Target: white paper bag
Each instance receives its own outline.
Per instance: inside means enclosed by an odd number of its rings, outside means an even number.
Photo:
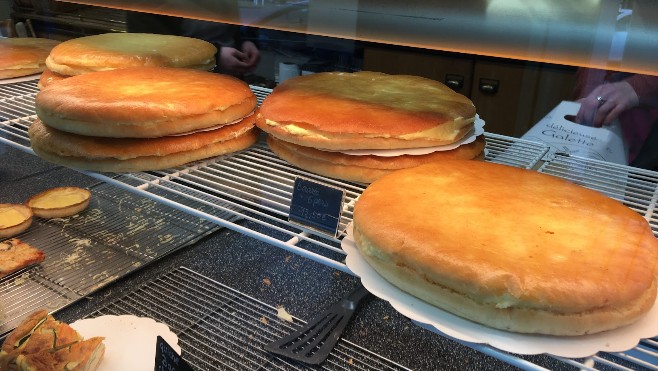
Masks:
[[[547,155],[548,159],[552,158],[556,152],[565,153],[576,156],[600,160],[618,164],[627,165],[627,152],[623,142],[620,123],[617,119],[612,125],[598,128],[577,124],[566,119],[565,116],[570,115],[575,116],[580,108],[580,103],[567,101],[563,101],[526,133],[521,139],[544,143],[551,147]]]

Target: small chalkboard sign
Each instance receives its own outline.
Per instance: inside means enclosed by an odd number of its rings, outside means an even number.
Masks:
[[[295,179],[289,215],[289,221],[332,236],[335,237],[337,233],[343,206],[345,191],[342,189],[301,177],[296,177]]]
[[[161,336],[157,336],[156,347],[156,351],[154,371],[194,371],[191,367]]]

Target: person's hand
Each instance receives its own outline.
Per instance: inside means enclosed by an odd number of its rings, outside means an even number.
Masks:
[[[256,68],[258,63],[260,59],[260,53],[256,45],[251,41],[245,41],[242,45],[242,52],[246,55],[247,59],[244,62],[250,66],[250,72]]]
[[[255,69],[260,58],[260,54],[254,43],[250,41],[245,41],[242,46],[243,47],[243,51],[230,47],[221,47],[220,51],[218,64],[219,64],[220,71],[238,76],[252,71]]]
[[[602,84],[594,89],[588,96],[579,100],[581,106],[576,116],[576,122],[597,127],[611,124],[622,112],[639,104],[639,100],[638,96],[630,84],[624,81]]]

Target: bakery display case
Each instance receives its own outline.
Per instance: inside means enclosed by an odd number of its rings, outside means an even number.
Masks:
[[[277,157],[262,140],[246,150],[163,170],[128,173],[105,173],[73,170],[45,162],[35,155],[27,132],[35,118],[36,81],[30,79],[0,85],[0,195],[3,202],[21,202],[44,189],[61,185],[75,185],[91,189],[93,196],[89,209],[75,217],[36,221],[20,238],[43,247],[49,260],[0,280],[1,336],[6,336],[28,313],[43,307],[68,321],[111,315],[145,316],[167,324],[177,337],[184,359],[196,369],[316,369],[269,354],[261,346],[303,326],[304,322],[351,291],[361,281],[347,259],[345,245],[357,200],[368,185],[319,176],[300,169]],[[84,7],[116,16],[126,11],[152,12],[307,35],[307,43],[333,38],[350,40],[363,58],[357,69],[421,75],[435,79],[470,97],[486,123],[484,160],[557,176],[612,197],[643,216],[655,234],[658,230],[655,209],[658,172],[550,151],[548,145],[519,137],[569,94],[577,68],[590,67],[656,76],[655,14],[658,9],[651,1],[584,1],[573,5],[544,0],[527,4],[513,1],[479,0],[459,3],[422,1],[400,4],[393,2],[299,2],[277,1],[200,2],[80,1],[73,3],[56,2],[62,27],[84,28],[63,15]],[[326,362],[317,369],[657,369],[658,347],[654,334],[618,352],[617,337],[603,340],[581,354],[564,350],[581,346],[567,342],[553,352],[518,344],[537,340],[497,334],[490,336],[464,336],[461,329],[424,322],[415,312],[403,311],[395,300],[372,298],[363,305]],[[290,219],[295,183],[300,177],[344,191],[336,234],[326,233]],[[251,85],[260,105],[273,89]],[[21,20],[38,18],[24,6],[13,15]],[[292,322],[280,318],[281,307],[293,314]],[[85,32],[125,31],[121,26],[112,28]]]

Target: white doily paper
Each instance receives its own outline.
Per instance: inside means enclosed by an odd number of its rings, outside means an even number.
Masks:
[[[115,316],[107,315],[99,317],[79,320],[71,324],[72,328],[79,332],[85,339],[97,336],[105,337],[105,353],[97,371],[150,371],[154,370],[157,338],[159,334],[179,355],[181,350],[178,344],[178,338],[165,324],[157,322],[151,318],[128,315]]]
[[[352,150],[330,151],[333,152],[339,152],[345,154],[358,156],[373,155],[383,157],[393,157],[403,155],[423,155],[435,152],[442,151],[452,150],[462,145],[468,144],[475,141],[476,137],[484,133],[485,122],[476,115],[473,129],[458,141],[447,145],[430,147],[401,149],[384,149],[376,150],[370,149]]]
[[[453,338],[467,342],[487,344],[499,349],[518,354],[538,354],[547,353],[563,357],[578,358],[590,356],[600,351],[609,352],[619,352],[634,348],[640,340],[658,335],[658,303],[654,304],[650,312],[633,324],[617,329],[596,334],[571,337],[567,336],[551,336],[514,333],[495,329],[478,324],[449,313],[431,305],[399,289],[380,276],[366,261],[355,246],[350,225],[342,242],[342,248],[347,253],[346,264],[351,271],[360,277],[365,288],[376,296],[389,302],[399,312],[425,328]]]

